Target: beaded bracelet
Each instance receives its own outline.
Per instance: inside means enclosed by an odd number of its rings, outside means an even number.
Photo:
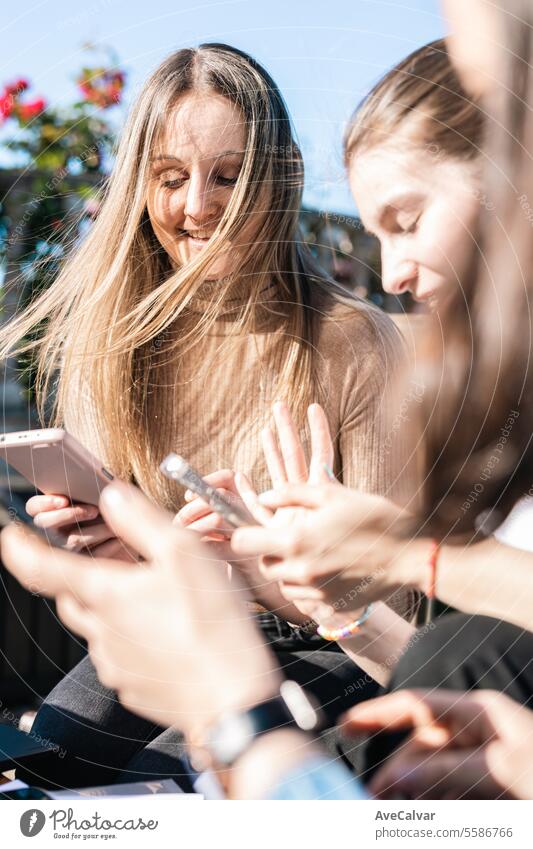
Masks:
[[[327,641],[338,641],[350,637],[359,631],[361,627],[367,620],[371,614],[373,609],[373,604],[368,604],[360,618],[349,624],[340,628],[330,629],[320,625],[317,629],[317,634]]]

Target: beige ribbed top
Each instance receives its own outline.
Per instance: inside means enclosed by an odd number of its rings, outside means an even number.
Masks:
[[[175,436],[166,449],[180,453],[203,474],[225,468],[246,472],[260,492],[271,487],[259,438],[261,429],[271,422],[272,403],[280,399],[276,386],[286,348],[272,344],[272,322],[276,323],[276,290],[273,285],[263,289],[264,317],[257,324],[262,330],[237,337],[232,331],[235,318],[248,293],[244,284],[237,297],[231,299],[207,337],[181,360],[169,391],[170,408],[164,411],[147,407],[145,413],[155,420],[161,418],[163,433],[171,415]],[[369,492],[400,497],[405,476],[401,474],[398,445],[391,447],[386,402],[387,389],[403,354],[401,336],[388,316],[371,305],[347,296],[325,308],[317,307],[321,315],[314,353],[315,376],[311,400],[323,403],[328,417],[335,448],[334,470],[338,479],[349,486]],[[73,402],[65,417],[65,426],[103,461],[107,461],[101,437],[97,411],[88,402],[75,403],[72,391]],[[200,314],[208,303],[209,285],[204,283],[201,296],[192,302],[192,314]],[[198,364],[215,359],[207,374]],[[308,433],[303,431],[301,435],[305,448],[309,449]],[[182,504],[182,493],[177,491],[175,508]],[[153,457],[155,475],[162,456]],[[82,391],[81,378],[75,395]]]
[[[321,320],[315,351],[315,390],[313,399],[324,403],[335,445],[334,470],[339,480],[348,485],[369,492],[383,494],[399,493],[393,466],[396,452],[383,450],[387,413],[385,402],[388,384],[402,355],[400,336],[388,316],[365,303],[347,298],[325,311]],[[231,346],[224,345],[236,311],[234,299],[229,310],[219,320],[203,344],[203,353],[207,359],[215,355],[215,364],[208,374],[197,375],[197,354],[181,364],[178,373],[176,450],[203,474],[222,468],[236,469],[248,474],[260,491],[271,487],[263,457],[259,432],[271,419],[271,404],[280,398],[276,396],[276,378],[281,369],[283,352],[279,348],[265,356],[265,346],[269,338],[267,320],[266,331],[231,339]],[[266,305],[275,307],[275,288],[269,287],[261,292]],[[194,299],[193,310],[200,312],[205,304],[201,299]],[[309,445],[307,432],[300,434],[307,449]]]

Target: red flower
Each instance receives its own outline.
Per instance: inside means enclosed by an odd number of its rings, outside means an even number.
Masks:
[[[33,101],[22,104],[18,104],[18,114],[23,121],[28,121],[35,117],[45,110],[46,106],[46,101],[42,98],[38,98]]]
[[[0,123],[8,119],[12,113],[14,104],[12,96],[5,94],[0,97]]]
[[[5,84],[5,90],[6,94],[10,95],[15,98],[29,88],[29,81],[23,78],[19,78],[16,82]]]

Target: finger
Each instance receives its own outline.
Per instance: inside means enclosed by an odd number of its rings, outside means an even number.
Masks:
[[[237,491],[249,511],[255,520],[261,525],[267,525],[271,520],[273,516],[272,511],[260,504],[257,493],[248,477],[242,473],[236,473],[235,480]]]
[[[238,555],[255,556],[261,556],[266,555],[278,557],[283,557],[288,547],[287,533],[284,533],[282,529],[258,527],[249,527],[237,528],[234,532],[232,538],[232,548]]]
[[[455,750],[422,750],[418,753],[404,753],[392,757],[370,782],[369,791],[378,798],[389,798],[399,794],[414,798],[432,799],[470,797],[491,798],[480,794],[487,791],[486,782],[488,778],[493,787],[495,783],[490,779],[483,753],[478,748]]]
[[[58,596],[56,602],[56,607],[59,617],[70,630],[89,641],[93,639],[97,632],[97,623],[93,614],[88,609],[69,593],[63,593]]]
[[[105,523],[101,522],[94,525],[82,526],[78,532],[74,530],[67,535],[64,547],[70,551],[80,551],[86,548],[94,546],[114,538],[114,534]]]
[[[216,513],[211,512],[207,516],[203,517],[188,525],[187,529],[203,535],[213,533],[221,535],[226,539],[231,537],[234,531],[234,527],[228,524],[227,520]]]
[[[287,481],[287,474],[284,463],[278,444],[277,440],[271,428],[267,427],[261,433],[261,440],[266,463],[273,487],[276,488],[284,485]]]
[[[35,525],[41,528],[59,528],[70,525],[74,525],[81,522],[93,520],[97,518],[99,514],[98,507],[91,505],[76,505],[74,506],[42,512],[37,514],[34,519]]]
[[[126,542],[133,550],[138,551],[144,559],[149,560],[163,549],[169,539],[180,543],[182,552],[194,548],[194,536],[184,530],[180,531],[172,522],[172,515],[154,504],[136,487],[120,482],[115,481],[104,488],[100,498],[100,506],[103,517],[115,535]]]
[[[235,493],[234,472],[230,469],[222,469],[203,476],[203,478],[208,484],[217,488],[223,488]],[[186,490],[185,495],[185,500],[188,502],[201,498],[190,490]]]
[[[57,509],[69,506],[70,502],[66,496],[58,495],[36,495],[28,499],[25,506],[26,512],[33,518],[39,513]]]
[[[97,558],[101,558],[117,560],[128,563],[136,563],[140,562],[139,556],[133,549],[126,545],[123,541],[114,537],[106,542],[105,542],[90,548],[86,554],[92,559]]]
[[[436,724],[443,726],[453,726],[470,723],[472,719],[479,719],[481,708],[472,698],[464,697],[462,693],[440,689],[434,691],[426,690],[404,690],[386,695],[355,706],[342,717],[343,730],[355,733],[363,731],[371,732],[384,729],[392,731],[426,727]]]
[[[86,582],[91,580],[91,572],[96,570],[87,569],[87,559],[78,554],[53,547],[22,526],[11,525],[3,530],[0,537],[1,557],[6,567],[22,585],[32,593],[52,597],[65,592],[69,592],[78,595]],[[107,565],[107,561],[102,561],[103,565]]]
[[[333,493],[337,496],[337,488],[332,484],[323,484],[319,486],[313,486],[309,484],[286,484],[282,488],[261,493],[258,497],[261,504],[274,510],[289,506],[311,508],[318,508],[326,506],[331,500]]]
[[[318,404],[311,404],[308,409],[308,420],[311,438],[311,456],[309,476],[309,483],[314,484],[326,483],[332,478],[326,469],[332,470],[334,461],[334,448],[327,418],[323,408]]]
[[[325,597],[325,593],[319,588],[294,584],[290,584],[285,582],[280,582],[280,589],[285,599],[292,602],[301,601],[322,601]]]
[[[200,518],[210,514],[213,512],[213,508],[206,502],[202,498],[198,497],[181,508],[176,515],[175,522],[183,526],[186,526]]]
[[[287,584],[300,586],[309,591],[313,585],[310,575],[308,562],[302,559],[293,558],[287,557],[282,560],[279,556],[269,562],[266,558],[261,563],[260,570],[268,580],[280,582]]]
[[[274,403],[273,412],[278,434],[279,443],[287,475],[288,481],[292,483],[301,483],[307,481],[308,471],[305,453],[295,424],[291,414],[286,404],[282,402]]]
[[[209,515],[217,515],[212,506],[199,497],[195,502],[190,503],[184,506],[178,513],[174,521],[178,520],[179,524],[183,526],[190,526],[192,522]],[[240,504],[241,500],[237,492],[232,490],[228,490],[223,488],[219,488],[216,490],[232,504]]]

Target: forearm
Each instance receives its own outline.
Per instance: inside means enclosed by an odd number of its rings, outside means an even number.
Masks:
[[[443,602],[463,612],[499,618],[529,630],[533,629],[533,553],[513,548],[500,543],[494,537],[468,545],[442,545],[439,554],[436,575],[436,595]],[[416,540],[409,546],[410,568],[416,587],[422,591],[427,591],[429,578],[428,555],[429,540]]]

